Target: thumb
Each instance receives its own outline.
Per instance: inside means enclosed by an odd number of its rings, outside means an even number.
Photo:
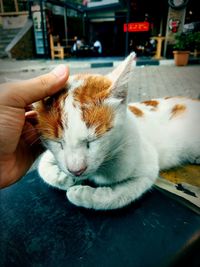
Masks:
[[[2,84],[0,87],[0,104],[6,105],[14,107],[23,108],[28,105],[32,103],[40,100],[55,93],[64,87],[66,83],[69,76],[69,72],[68,68],[64,65],[58,65],[54,70],[47,74],[39,76],[35,78],[18,82],[12,83]]]

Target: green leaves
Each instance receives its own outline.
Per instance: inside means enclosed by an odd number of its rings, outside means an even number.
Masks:
[[[192,51],[195,49],[200,49],[200,32],[191,32],[187,33],[180,33],[176,34],[175,39],[175,43],[173,47],[176,50],[180,50],[178,51],[185,50],[183,51],[187,50]]]

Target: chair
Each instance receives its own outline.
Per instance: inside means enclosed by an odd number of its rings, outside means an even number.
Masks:
[[[59,36],[53,36],[51,33],[50,35],[50,42],[51,58],[53,59],[57,58],[64,59],[64,47],[60,45],[59,38]]]

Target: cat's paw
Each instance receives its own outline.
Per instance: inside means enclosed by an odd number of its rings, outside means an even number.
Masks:
[[[45,182],[54,187],[56,187],[62,190],[66,190],[75,184],[75,181],[70,177],[69,177],[63,172],[52,167],[52,168],[45,173],[45,176],[41,176],[41,177]]]
[[[116,208],[118,207],[118,195],[116,195],[111,187],[99,187],[95,188],[88,186],[78,185],[74,185],[76,186],[73,186],[68,189],[66,194],[69,201],[77,206],[93,209],[100,210],[104,210]]]
[[[57,182],[56,180],[57,185],[60,189],[67,190],[75,184],[75,180],[72,178],[67,176],[64,172],[60,171],[59,175],[57,177]]]
[[[40,177],[47,183],[54,187],[56,187],[63,190],[67,190],[67,189],[75,184],[75,182],[73,178],[69,177],[62,171],[61,170],[56,163],[56,162],[53,155],[50,151],[46,151],[42,156],[39,163],[38,170]]]
[[[78,206],[88,208],[94,208],[93,206],[93,202],[92,197],[94,193],[95,189],[89,186],[75,185],[77,186],[73,186],[68,189],[66,194],[69,201],[75,205]]]

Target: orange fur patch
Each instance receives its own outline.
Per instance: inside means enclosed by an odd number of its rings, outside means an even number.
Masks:
[[[93,127],[95,127],[95,132],[97,136],[100,136],[111,129],[113,125],[114,112],[112,108],[108,106],[104,105],[90,105],[92,106],[88,107],[82,109],[83,113],[83,119],[85,122],[88,128]]]
[[[134,106],[129,106],[130,111],[136,115],[138,117],[142,117],[144,114],[144,112],[140,109]]]
[[[142,104],[146,104],[145,105],[154,107],[154,108],[158,106],[159,104],[159,102],[155,100],[149,100],[147,101],[143,101]]]
[[[186,110],[186,106],[182,104],[177,104],[172,108],[171,112],[171,116],[170,119],[171,119],[180,115]]]
[[[97,76],[92,76],[85,74],[81,75],[77,75],[77,79],[81,79],[84,80],[84,84],[78,88],[74,90],[74,97],[75,101],[78,101],[81,105],[88,104],[92,104],[90,103],[96,104],[100,103],[104,100],[109,97],[110,93],[110,88],[112,83],[109,79],[104,76],[100,76],[96,75]]]
[[[44,138],[53,139],[57,139],[61,137],[62,135],[63,128],[62,121],[62,117],[61,104],[67,96],[67,92],[66,91],[62,91],[62,92],[58,94],[51,97],[49,97],[42,101],[39,101],[37,105],[35,110],[37,111],[38,115],[38,122],[37,126],[38,130]]]
[[[84,84],[78,88],[74,90],[74,97],[75,103],[79,102],[82,112],[83,120],[84,120],[88,128],[94,127],[96,135],[100,136],[111,129],[113,124],[114,112],[112,108],[106,105],[103,105],[103,101],[110,96],[110,91],[112,83],[109,79],[104,76],[94,75],[81,74],[76,77],[76,79],[84,80]]]

